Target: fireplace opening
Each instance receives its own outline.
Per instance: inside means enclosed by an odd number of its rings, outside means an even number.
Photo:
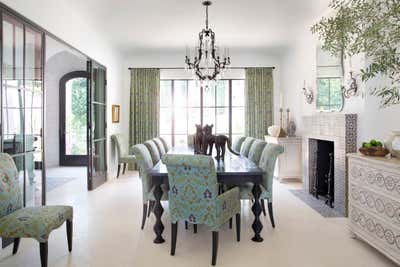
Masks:
[[[333,208],[334,204],[334,142],[330,141],[322,140],[316,140],[316,156],[314,164],[315,171],[314,172],[315,174],[313,178],[311,178],[315,180],[312,182],[313,186],[310,193],[314,195],[317,199],[321,196],[327,200],[324,202],[332,208]]]

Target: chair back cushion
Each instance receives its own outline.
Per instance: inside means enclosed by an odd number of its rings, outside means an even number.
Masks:
[[[147,148],[150,153],[152,160],[154,165],[158,163],[160,160],[160,154],[156,144],[153,140],[149,140],[145,142],[144,143],[144,144]]]
[[[129,153],[129,148],[128,144],[123,136],[124,135],[118,134],[113,134],[115,135],[111,135],[111,139],[114,143],[117,150],[118,160],[122,157],[126,157]]]
[[[239,136],[241,137],[237,137],[233,142],[232,148],[235,152],[240,153],[241,147],[246,138],[245,136]]]
[[[266,190],[265,195],[261,196],[264,198],[271,198],[272,196],[272,187],[274,172],[275,167],[278,156],[284,152],[284,150],[283,146],[276,144],[268,143],[265,147],[262,153],[259,163],[259,167],[265,172],[263,176],[262,184],[263,186]]]
[[[22,196],[19,183],[18,171],[17,170],[14,162],[10,155],[4,153],[0,153],[0,218],[13,212],[23,207]]]
[[[132,151],[134,154],[136,158],[136,163],[138,164],[139,168],[139,175],[142,181],[142,189],[143,201],[147,201],[148,199],[148,195],[151,189],[150,182],[148,174],[148,170],[152,168],[154,166],[153,163],[150,153],[146,146],[142,144],[138,144],[134,146],[133,145]]]
[[[165,151],[168,152],[169,151],[169,147],[165,139],[161,137],[158,138],[162,141],[162,142],[164,146]]]
[[[255,140],[255,138],[251,137],[247,137],[244,141],[241,147],[240,151],[240,155],[245,157],[249,157],[248,156],[250,149],[250,148],[252,144]]]
[[[256,164],[258,165],[261,157],[261,155],[264,149],[267,144],[265,141],[259,140],[258,139],[254,141],[251,146],[250,149],[249,153],[248,158]]]
[[[166,152],[164,146],[162,142],[159,138],[154,138],[153,140],[155,143],[158,149],[158,150],[161,158]]]
[[[212,157],[201,155],[180,155],[166,154],[162,160],[167,167],[169,184],[170,188],[169,195],[169,208],[172,222],[174,223],[180,220],[185,220],[195,224],[201,224],[214,225],[216,221],[216,207],[215,202],[218,195],[218,186],[215,166]]]

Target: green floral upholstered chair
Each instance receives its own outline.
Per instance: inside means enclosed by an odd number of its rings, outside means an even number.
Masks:
[[[212,265],[216,264],[218,241],[218,232],[221,226],[236,215],[237,237],[237,241],[240,241],[240,208],[239,191],[237,187],[218,195],[218,184],[215,166],[212,157],[201,155],[178,155],[166,154],[162,160],[167,166],[170,191],[169,192],[169,208],[172,228],[171,255],[175,254],[177,234],[177,226],[179,221],[187,221],[192,224],[205,224],[211,228],[212,232]]]
[[[161,158],[165,153],[166,155],[166,153],[163,142],[158,138],[154,138],[153,140],[157,147],[159,152]]]
[[[248,158],[256,164],[258,165],[261,157],[261,155],[264,149],[267,144],[266,142],[258,139],[256,139],[252,144],[249,151]]]
[[[20,238],[35,238],[40,244],[40,248],[41,266],[47,266],[48,244],[48,238],[53,229],[59,228],[66,220],[68,247],[70,252],[72,249],[72,230],[73,208],[69,206],[54,206],[32,207],[23,207],[22,200],[22,195],[20,190],[18,173],[14,161],[8,154],[0,153],[0,238],[9,238],[14,240],[13,254],[17,253],[20,241]]]
[[[246,157],[248,157],[249,152],[252,144],[256,139],[252,137],[246,137],[246,139],[244,140],[240,150],[240,155]]]
[[[261,155],[258,166],[262,169],[265,173],[262,180],[261,187],[261,193],[260,198],[264,216],[266,215],[265,207],[264,202],[265,198],[268,202],[268,208],[270,220],[273,227],[275,227],[272,204],[273,180],[275,165],[278,156],[284,152],[283,146],[276,144],[268,143],[265,147]],[[246,184],[239,186],[240,190],[240,195],[241,199],[252,199],[254,198],[252,194],[253,184],[251,183],[246,183]]]
[[[169,147],[165,139],[161,137],[157,137],[160,139],[164,146],[165,151],[168,152],[169,151]]]
[[[149,176],[148,175],[148,170],[154,166],[150,153],[146,146],[142,144],[137,145],[133,146],[132,151],[136,157],[136,161],[139,167],[139,175],[142,182],[142,189],[143,209],[143,213],[142,220],[141,229],[143,229],[145,224],[146,218],[146,213],[148,217],[155,202],[155,198],[153,193],[154,189],[151,185]],[[167,200],[167,192],[168,190],[166,186],[161,186],[164,193],[161,200]],[[148,203],[150,207],[148,208]]]
[[[125,174],[125,172],[127,164],[134,164],[136,161],[135,156],[130,154],[129,151],[129,146],[122,134],[115,134],[110,137],[113,142],[117,151],[117,159],[118,165],[117,178],[119,178],[121,165],[123,165],[123,174]]]
[[[241,136],[235,139],[233,143],[232,148],[235,152],[239,154],[241,149],[241,147],[243,143],[246,138],[247,137]]]
[[[158,149],[156,144],[153,140],[149,140],[145,142],[144,143],[144,144],[147,148],[150,153],[152,161],[153,161],[153,165],[155,165],[160,161],[161,157]]]

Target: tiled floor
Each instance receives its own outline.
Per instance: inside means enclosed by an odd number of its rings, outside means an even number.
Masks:
[[[182,223],[179,229],[176,256],[169,256],[170,244],[170,228],[167,210],[162,218],[166,228],[164,234],[167,242],[160,245],[153,244],[154,235],[152,231],[155,216],[151,216],[143,231],[140,230],[140,224],[142,209],[140,180],[136,177],[136,173],[132,172],[116,180],[111,181],[92,192],[87,192],[81,181],[77,179],[53,190],[48,195],[48,204],[68,204],[74,206],[74,247],[72,253],[68,254],[65,230],[65,226],[53,232],[49,240],[49,266],[105,267],[146,266],[211,266],[211,234],[205,226],[200,226],[197,234],[184,230]],[[264,225],[262,233],[264,243],[255,243],[250,241],[252,216],[248,202],[242,204],[242,242],[236,243],[233,231],[225,227],[220,234],[220,242],[217,266],[259,266],[282,267],[340,267],[344,266],[359,267],[372,267],[395,266],[393,263],[364,243],[351,238],[344,218],[324,218],[290,193],[288,189],[299,188],[300,184],[281,184],[275,182],[274,201],[277,227],[273,230],[267,217],[261,219]],[[0,266],[39,266],[39,246],[34,240],[22,239],[18,254],[11,257],[11,248],[2,250],[0,256]]]

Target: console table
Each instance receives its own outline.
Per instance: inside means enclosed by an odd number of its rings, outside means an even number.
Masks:
[[[265,141],[268,143],[281,144],[284,148],[284,153],[280,155],[277,161],[274,175],[279,181],[290,180],[302,180],[302,137],[271,137],[273,136],[265,136]]]
[[[369,157],[358,154],[348,154],[349,175],[349,222],[350,230],[358,237],[377,249],[398,264],[400,264],[400,159],[393,158],[389,159],[385,158]]]

